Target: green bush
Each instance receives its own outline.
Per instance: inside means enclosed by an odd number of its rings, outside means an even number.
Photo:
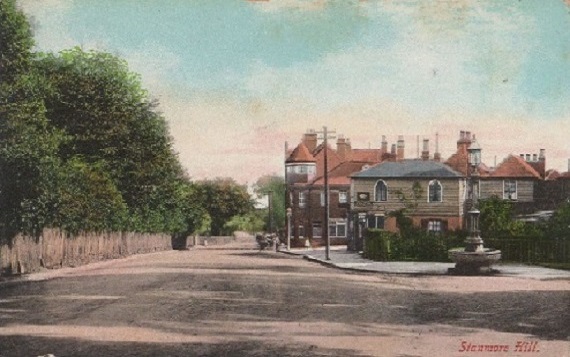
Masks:
[[[381,261],[427,261],[448,262],[448,250],[454,247],[464,246],[465,232],[450,232],[446,234],[436,234],[427,232],[422,229],[406,229],[406,234],[401,233],[393,233],[376,229],[370,229],[366,231],[365,238],[365,245],[364,254],[366,258]]]
[[[377,229],[368,229],[365,234],[365,244],[364,255],[368,258],[374,260],[378,260],[385,261],[390,260],[391,252],[391,242],[393,239],[394,234],[389,232]]]

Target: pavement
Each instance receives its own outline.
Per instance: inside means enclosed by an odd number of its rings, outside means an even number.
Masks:
[[[334,246],[330,248],[328,261],[326,258],[326,253],[324,247],[308,249],[292,249],[288,251],[284,248],[280,249],[280,253],[304,256],[307,260],[342,269],[364,272],[372,272],[388,274],[425,275],[449,275],[449,268],[454,268],[454,263],[432,262],[411,262],[389,261],[375,261],[364,258],[357,252],[348,251],[345,246]],[[556,279],[570,279],[570,271],[561,270],[521,264],[499,263],[493,266],[494,276],[504,276],[543,280]]]

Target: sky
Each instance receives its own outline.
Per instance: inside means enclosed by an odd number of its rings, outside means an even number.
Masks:
[[[18,0],[18,4],[28,16],[33,28],[37,51],[56,52],[76,46],[113,53],[127,61],[131,70],[140,74],[143,85],[160,104],[159,108],[168,122],[176,150],[189,175],[194,178],[232,177],[238,182],[251,184],[264,174],[283,174],[285,141],[294,147],[308,129],[321,130],[325,127],[351,140],[353,148],[379,148],[382,134],[393,144],[401,134],[406,142],[406,158],[417,157],[417,137],[430,139],[430,152],[434,151],[437,132],[439,150],[445,159],[455,151],[460,129],[474,132],[482,148],[483,160],[490,167],[512,154],[546,152],[547,167],[567,172],[570,155],[570,0],[256,0],[160,0]]]

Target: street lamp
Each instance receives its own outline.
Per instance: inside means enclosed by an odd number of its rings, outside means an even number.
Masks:
[[[469,220],[469,237],[465,240],[466,246],[465,251],[470,252],[483,252],[483,241],[480,236],[479,225],[479,220],[480,212],[478,208],[479,175],[478,168],[481,163],[481,148],[474,136],[470,146],[468,149],[468,158],[469,168],[468,177],[469,191],[471,194],[471,206],[468,212]]]
[[[287,248],[288,252],[290,250],[291,232],[291,226],[292,210],[291,208],[287,208],[286,212],[287,218]]]
[[[269,227],[269,232],[270,234],[273,233],[273,222],[272,203],[273,205],[272,198],[273,192],[272,190],[268,190],[268,215],[269,221],[268,223]]]

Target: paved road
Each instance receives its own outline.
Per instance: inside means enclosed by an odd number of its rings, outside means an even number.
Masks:
[[[508,348],[507,352],[492,352],[496,356],[570,356],[570,283],[564,280],[544,281],[491,277],[414,277],[351,272],[323,266],[295,256],[272,252],[258,252],[250,242],[238,245],[156,253],[32,275],[30,281],[0,283],[0,356],[174,356],[487,356],[489,349]]]

